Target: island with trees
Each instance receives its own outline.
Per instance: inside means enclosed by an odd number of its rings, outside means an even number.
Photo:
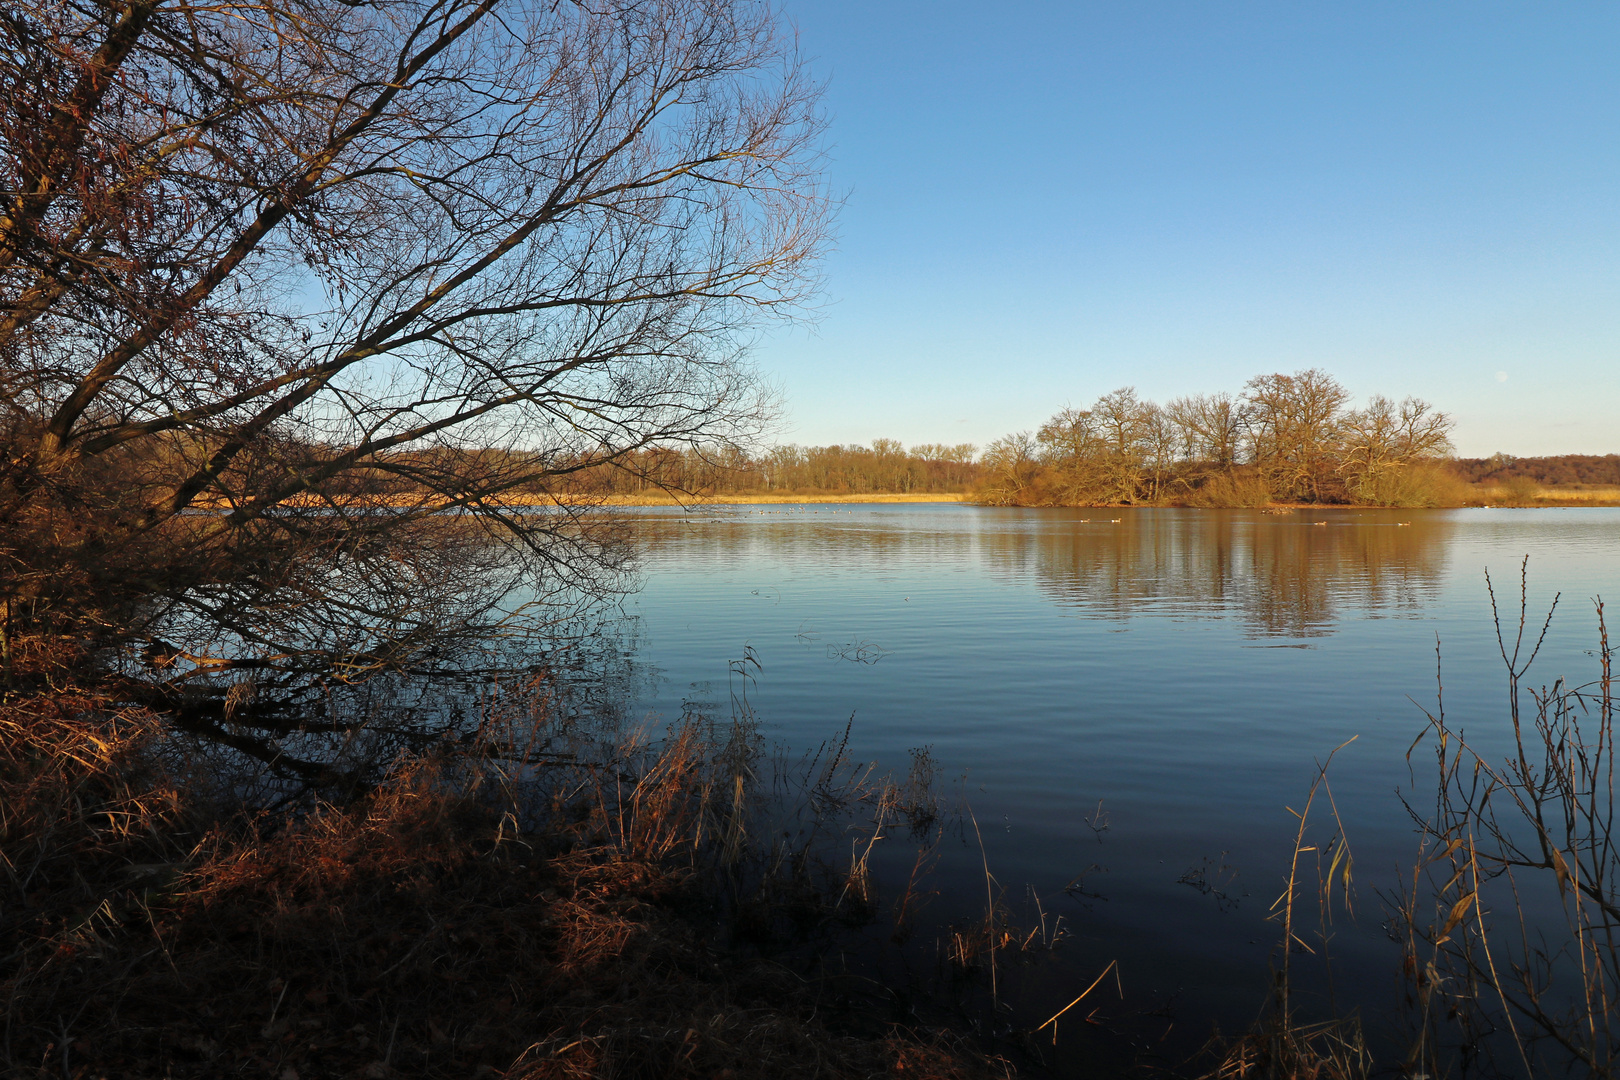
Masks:
[[[918,444],[907,448],[894,439],[877,438],[868,445],[776,446],[751,452],[736,445],[653,446],[632,453],[633,468],[614,461],[570,472],[564,490],[630,501],[829,499],[948,498],[995,506],[1170,506],[1232,508],[1319,504],[1404,507],[1487,505],[1601,505],[1620,502],[1620,455],[1466,459],[1452,457],[1452,418],[1424,400],[1376,395],[1358,408],[1338,379],[1319,369],[1255,376],[1238,393],[1186,394],[1160,406],[1127,387],[1104,394],[1086,408],[1063,408],[1036,430],[1010,434],[982,448],[972,444]]]

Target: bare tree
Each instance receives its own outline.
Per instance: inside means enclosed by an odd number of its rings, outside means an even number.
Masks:
[[[1,15],[0,396],[0,603],[15,634],[166,635],[147,657],[170,683],[244,669],[363,671],[423,663],[518,617],[496,601],[521,581],[540,599],[596,590],[621,566],[616,530],[566,496],[570,477],[657,445],[701,445],[749,437],[766,412],[744,352],[759,316],[800,310],[826,230],[830,205],[819,183],[817,94],[768,8],[745,0],[580,3],[519,0],[122,0],[24,0]]]
[[[1150,405],[1139,399],[1133,387],[1125,387],[1101,396],[1093,406],[1091,412],[1102,439],[1104,450],[1103,462],[1110,501],[1134,502],[1138,497],[1146,453],[1144,443],[1148,430]]]
[[[986,474],[983,490],[984,499],[993,504],[1009,505],[1021,503],[1035,481],[1039,468],[1039,443],[1027,431],[1006,436],[991,443],[985,450],[980,460]]]
[[[1437,460],[1450,452],[1451,418],[1420,399],[1408,397],[1398,404],[1381,394],[1371,399],[1366,407],[1348,414],[1343,424],[1340,468],[1354,493],[1376,501],[1388,486],[1390,478],[1420,462]]]
[[[1055,482],[1055,498],[1064,504],[1081,505],[1105,498],[1105,475],[1102,463],[1104,452],[1102,437],[1096,418],[1091,411],[1063,409],[1043,425],[1036,434],[1040,460],[1051,469]]]
[[[1289,374],[1260,375],[1247,382],[1243,396],[1243,416],[1251,457],[1277,496],[1320,501],[1323,482],[1330,474],[1342,410],[1350,395],[1332,376],[1317,368]]]
[[[1203,462],[1218,469],[1229,469],[1236,464],[1243,428],[1241,407],[1228,393],[1210,395],[1201,394],[1174,398],[1166,407],[1167,416],[1180,431],[1186,457],[1192,461]]]
[[[1178,451],[1181,440],[1179,430],[1166,409],[1152,402],[1145,402],[1142,411],[1142,433],[1140,442],[1144,455],[1144,461],[1151,475],[1150,498],[1155,502],[1164,496],[1169,480],[1176,468]]]

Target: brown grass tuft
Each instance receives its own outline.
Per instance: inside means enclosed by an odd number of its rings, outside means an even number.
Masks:
[[[0,707],[0,1007],[0,1061],[7,1076],[262,1077],[785,1077],[893,1075],[946,1078],[1004,1074],[970,1048],[898,1026],[820,980],[721,947],[717,917],[739,905],[726,849],[738,842],[735,758],[689,723],[658,747],[636,743],[617,759],[554,769],[448,753],[399,763],[382,787],[346,805],[323,803],[297,814],[232,813],[203,794],[220,788],[195,775],[157,717],[80,693],[9,696]]]

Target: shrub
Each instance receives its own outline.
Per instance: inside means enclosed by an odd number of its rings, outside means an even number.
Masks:
[[[1540,491],[1540,485],[1533,478],[1521,475],[1507,478],[1498,488],[1493,501],[1499,505],[1521,506],[1536,504]]]
[[[1422,508],[1460,506],[1468,501],[1468,487],[1445,466],[1437,462],[1415,464],[1405,468],[1388,470],[1374,477],[1359,478],[1351,491],[1352,501],[1361,505]]]
[[[1186,506],[1205,508],[1249,508],[1266,506],[1271,500],[1271,493],[1261,476],[1251,473],[1217,473],[1206,478],[1204,482],[1190,492],[1184,500]]]

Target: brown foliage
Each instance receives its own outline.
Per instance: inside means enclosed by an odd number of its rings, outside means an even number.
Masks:
[[[1542,486],[1583,485],[1620,485],[1620,454],[1598,455],[1567,455],[1543,457],[1517,458],[1510,455],[1498,454],[1488,458],[1457,459],[1450,464],[1460,478],[1469,483],[1504,485],[1516,478],[1522,478]]]
[[[134,640],[157,634],[196,654],[305,671],[322,652],[328,667],[408,665],[446,652],[436,632],[501,621],[414,556],[446,538],[429,520],[457,510],[485,535],[461,577],[492,572],[491,549],[541,590],[612,591],[621,555],[613,532],[570,504],[513,506],[506,496],[606,462],[629,469],[648,445],[718,443],[755,434],[769,409],[739,345],[762,316],[801,310],[832,206],[820,183],[818,94],[771,8],[751,1],[577,4],[510,1],[141,0],[86,5],[20,0],[0,14],[0,603],[17,632]]]
[[[781,445],[751,454],[733,447],[691,447],[659,446],[629,454],[620,463],[592,466],[568,477],[558,489],[573,493],[638,494],[661,490],[699,495],[787,493],[809,495],[958,493],[968,490],[983,474],[972,445],[917,444],[908,449],[893,439],[875,439],[870,446],[850,445],[809,446]]]
[[[1163,407],[1142,399],[1129,386],[1101,396],[1087,409],[1065,408],[1033,434],[1011,435],[992,444],[982,459],[983,474],[974,497],[990,505],[1080,505],[1179,504],[1200,507],[1259,507],[1271,501],[1415,506],[1460,505],[1467,494],[1438,468],[1450,448],[1451,419],[1415,397],[1398,402],[1377,395],[1361,410],[1347,410],[1349,395],[1333,377],[1319,369],[1255,376],[1237,399],[1228,394],[1181,396]]]
[[[5,857],[0,941],[5,1073],[12,1076],[551,1077],[978,1076],[989,1066],[964,1047],[890,1026],[832,987],[714,945],[712,877],[698,873],[691,855],[714,822],[700,791],[714,787],[708,753],[689,726],[648,762],[635,783],[597,774],[628,798],[536,803],[505,772],[450,753],[402,762],[384,785],[349,805],[322,804],[301,815],[229,814],[207,800],[205,778],[184,775],[187,758],[149,712],[113,710],[90,694],[10,696],[0,711],[0,849]]]

